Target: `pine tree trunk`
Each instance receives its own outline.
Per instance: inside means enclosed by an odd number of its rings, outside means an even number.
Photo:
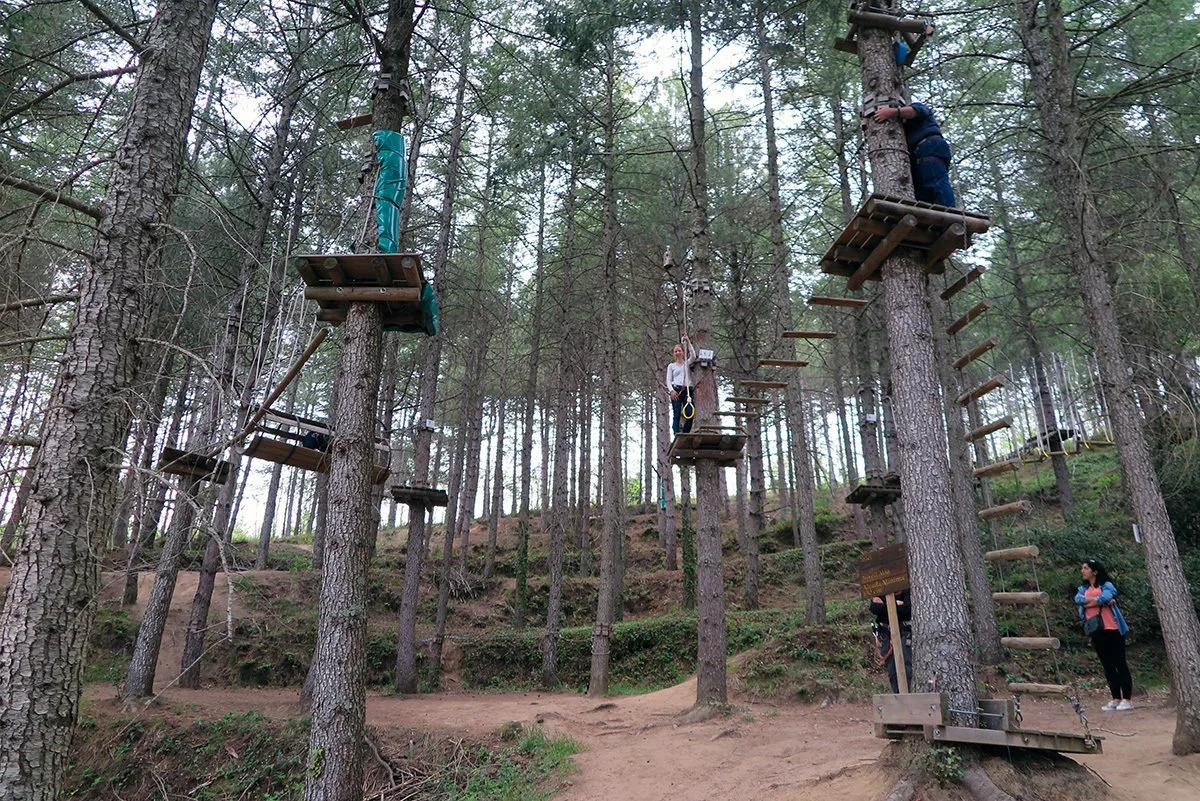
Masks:
[[[0,800],[47,801],[58,797],[79,706],[85,645],[95,616],[99,580],[97,555],[112,526],[119,460],[114,457],[128,435],[142,324],[161,253],[174,241],[166,228],[183,160],[186,137],[215,8],[213,0],[161,0],[148,36],[120,145],[117,150],[89,265],[82,279],[76,316],[47,409],[20,546],[0,616]]]
[[[603,187],[602,282],[610,291],[603,292],[601,304],[601,331],[603,359],[600,372],[601,385],[602,485],[602,531],[600,549],[601,559],[596,620],[593,630],[591,667],[588,694],[594,696],[607,695],[611,629],[621,592],[622,516],[625,500],[622,488],[619,462],[622,452],[621,402],[622,396],[618,372],[620,347],[617,294],[610,289],[618,285],[617,264],[617,231],[615,173],[616,118],[614,104],[616,87],[615,50],[615,32],[611,32],[607,42],[604,85],[605,101],[603,120]]]
[[[977,705],[970,624],[963,565],[955,533],[949,466],[946,455],[947,438],[934,358],[932,322],[926,301],[925,276],[921,262],[913,253],[900,249],[883,262],[882,275],[886,329],[891,346],[891,392],[905,504],[906,530],[914,612],[914,687],[924,687],[935,681],[938,690],[946,693],[952,709],[975,710]],[[868,121],[866,133],[875,191],[912,198],[912,181],[902,128],[898,120],[885,123]],[[863,94],[895,99],[902,96],[899,73],[893,55],[891,33],[866,27],[860,32],[858,53],[863,70]],[[961,725],[979,725],[977,716],[956,714],[950,717]]]
[[[1047,144],[1051,182],[1064,219],[1064,233],[1073,268],[1080,282],[1100,376],[1102,399],[1107,406],[1120,462],[1145,547],[1152,590],[1163,633],[1177,705],[1173,752],[1180,755],[1200,752],[1200,636],[1200,625],[1182,568],[1177,545],[1134,399],[1107,269],[1107,257],[1095,194],[1090,184],[1080,116],[1071,82],[1074,74],[1060,0],[1049,0],[1044,4],[1018,0],[1019,32],[1031,65],[1030,76]],[[1045,10],[1044,20],[1038,13],[1039,6]]]
[[[176,505],[156,571],[155,580],[140,623],[132,657],[121,692],[121,697],[128,700],[152,696],[159,653],[184,549],[194,529],[199,482],[181,478],[177,495]]]

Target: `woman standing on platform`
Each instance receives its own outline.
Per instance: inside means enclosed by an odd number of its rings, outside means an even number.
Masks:
[[[675,345],[673,350],[674,362],[667,366],[665,383],[672,403],[673,418],[672,423],[672,431],[674,435],[690,432],[695,410],[692,400],[692,382],[690,372],[690,365],[696,355],[688,337],[685,333],[682,338],[682,343]]]
[[[1126,661],[1125,636],[1129,629],[1115,601],[1118,592],[1104,566],[1097,559],[1086,559],[1081,566],[1081,576],[1084,582],[1078,589],[1075,599],[1086,634],[1090,637],[1104,669],[1113,700],[1100,708],[1105,711],[1133,709],[1130,699],[1132,694],[1132,676]]]

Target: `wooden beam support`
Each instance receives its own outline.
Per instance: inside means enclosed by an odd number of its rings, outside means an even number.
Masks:
[[[942,300],[948,300],[956,294],[967,287],[972,282],[982,276],[985,272],[985,268],[976,266],[941,293]]]
[[[952,364],[953,369],[960,370],[981,357],[995,347],[998,343],[998,338],[993,336],[978,345],[966,354],[955,360]]]
[[[990,300],[983,300],[970,309],[961,317],[948,326],[946,330],[948,335],[952,336],[958,333],[970,323],[977,318],[992,305]]]
[[[832,339],[838,335],[834,332],[795,331],[784,331],[782,334],[783,338],[804,339]]]
[[[758,362],[758,367],[768,366],[801,368],[809,365],[809,362],[800,360],[778,359],[760,359]]]
[[[1040,552],[1038,546],[1034,545],[1025,546],[989,551],[984,554],[984,561],[991,562],[1017,561],[1025,559],[1036,559]]]
[[[1058,638],[1050,637],[1001,637],[1001,646],[1013,650],[1058,650],[1061,644]]]
[[[981,520],[988,520],[1003,517],[1027,513],[1032,510],[1032,506],[1029,501],[1025,500],[1018,501],[986,508],[979,511],[978,515]]]
[[[337,258],[330,256],[325,259],[322,266],[329,276],[331,281],[335,285],[341,285],[346,283],[346,276]]]
[[[1017,606],[1028,605],[1046,605],[1049,601],[1049,595],[1045,592],[993,592],[992,595],[994,603]]]
[[[911,214],[905,214],[895,225],[889,233],[881,240],[848,280],[847,286],[851,291],[859,289],[868,277],[875,272],[886,258],[905,241],[909,232],[917,226],[917,218]]]
[[[857,41],[847,38],[845,39],[835,39],[834,48],[839,51],[857,55],[858,51],[858,45]]]
[[[373,114],[368,113],[336,121],[337,126],[340,130],[347,131],[373,123]]]
[[[345,302],[378,302],[401,303],[418,303],[421,291],[414,287],[379,287],[337,286],[331,287],[307,286],[304,293],[306,299],[322,301]]]
[[[886,222],[862,217],[857,217],[848,224],[846,230],[854,234],[885,236],[892,230],[892,226]],[[935,232],[924,229],[916,229],[910,233],[908,240],[916,244],[927,246],[936,241],[937,236]],[[855,261],[865,258],[868,252],[860,249],[861,257]],[[848,252],[852,248],[845,248]]]
[[[1011,427],[1013,420],[1012,416],[1005,417],[972,430],[965,434],[964,439],[967,442],[972,442],[982,438],[1003,429]]]
[[[1004,385],[1004,379],[1000,376],[995,376],[977,387],[958,396],[957,401],[960,406],[965,406],[970,403],[973,402]]]
[[[965,226],[960,222],[947,227],[929,249],[926,256],[925,264],[926,268],[931,267],[945,258],[957,248],[969,246],[971,239],[967,236]]]
[[[1018,469],[1020,462],[1019,458],[987,464],[973,469],[973,478],[987,478],[1002,474],[1006,472]]]
[[[827,306],[853,308],[860,308],[869,305],[870,301],[865,299],[840,297],[820,296],[814,295],[807,300],[808,304],[816,306]]]

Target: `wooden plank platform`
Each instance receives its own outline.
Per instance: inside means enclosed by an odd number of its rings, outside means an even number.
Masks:
[[[845,498],[846,503],[855,505],[888,504],[895,502],[901,497],[901,490],[899,476],[886,476],[883,481],[869,481],[855,487]]]
[[[350,304],[354,302],[377,302],[381,304],[384,329],[422,327],[423,321],[419,304],[420,294],[425,282],[421,266],[421,256],[415,253],[366,253],[362,254],[306,254],[294,256],[292,264],[307,286],[305,297],[317,301],[319,308],[317,320],[337,325],[345,321]]]
[[[166,474],[186,476],[223,485],[228,479],[232,467],[231,463],[201,454],[164,446],[160,454],[157,469]]]
[[[1001,376],[996,376],[976,387],[961,394],[956,400],[960,406],[965,406],[1004,386],[1004,380]]]
[[[673,440],[668,454],[673,464],[694,465],[699,461],[708,460],[714,461],[720,466],[734,466],[742,458],[747,437],[746,433],[737,433],[733,431],[704,431],[677,434]]]
[[[991,477],[1017,469],[1020,463],[1019,459],[1012,459],[993,463],[974,468],[973,475],[976,478],[982,478]]]
[[[781,367],[789,367],[800,368],[808,366],[809,362],[800,360],[782,359],[778,359],[769,358],[758,360],[758,367],[770,366]]]
[[[259,435],[253,438],[244,453],[248,457],[255,458],[315,472],[328,473],[330,466],[330,458],[327,452],[305,447],[299,444],[291,444]],[[388,467],[376,464],[374,483],[379,484],[386,480],[390,472]]]
[[[981,277],[987,271],[982,267],[975,267],[944,290],[941,294],[942,300],[948,300],[964,289],[971,283]]]
[[[964,436],[965,442],[972,442],[982,438],[998,431],[1011,427],[1015,418],[1011,416],[1007,416],[1003,418],[981,426],[966,433]]]
[[[1049,601],[1049,595],[1045,592],[993,592],[992,595],[994,603],[1013,606],[1046,605]]]
[[[981,357],[998,345],[998,337],[992,336],[973,348],[967,353],[955,360],[952,364],[953,369],[960,370]]]
[[[444,507],[448,505],[448,493],[444,490],[425,487],[399,486],[392,486],[391,493],[396,502],[410,505],[417,504],[427,507]]]
[[[1001,646],[1013,650],[1058,650],[1061,646],[1059,639],[1052,637],[1000,637]]]
[[[817,306],[826,306],[852,308],[860,308],[869,305],[870,301],[866,299],[841,297],[823,296],[814,295],[808,298],[807,304]]]
[[[1036,559],[1040,552],[1038,546],[1034,545],[988,551],[984,555],[984,560],[990,562],[1016,561],[1024,559]]]
[[[1003,517],[1029,513],[1032,509],[1030,502],[1026,500],[1022,500],[995,506],[983,509],[978,512],[979,519],[988,520]]]
[[[819,262],[823,272],[852,279],[850,286],[854,289],[866,280],[880,280],[878,266],[896,247],[915,248],[929,272],[941,272],[944,268],[944,258],[956,249],[969,247],[972,235],[986,232],[990,226],[990,219],[982,214],[889,195],[871,194]]]
[[[784,331],[781,336],[785,338],[802,339],[832,339],[838,335],[834,332],[795,331]]]
[[[1056,751],[1067,753],[1102,753],[1102,738],[1080,734],[1021,729],[1017,720],[1015,704],[1011,698],[980,699],[977,712],[979,727],[949,726],[946,721],[951,712],[945,693],[911,693],[907,694],[872,696],[874,732],[877,737],[892,739],[919,737],[929,742],[974,744],[1000,747]]]
[[[787,387],[787,382],[763,380],[744,380],[736,382],[741,389],[742,388],[777,389],[782,389]]]
[[[1006,685],[1006,689],[1013,694],[1046,695],[1067,695],[1071,690],[1070,685],[1052,684],[1012,682]]]
[[[992,306],[991,300],[982,300],[950,325],[946,329],[947,334],[952,336],[958,333]]]

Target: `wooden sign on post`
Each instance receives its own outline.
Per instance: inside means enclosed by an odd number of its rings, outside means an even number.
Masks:
[[[892,656],[896,671],[899,693],[904,694],[909,693],[907,671],[903,654],[903,636],[898,617],[895,593],[909,588],[906,549],[903,542],[895,545],[872,551],[859,558],[856,563],[861,597],[868,599],[882,595],[886,602],[892,647]]]

